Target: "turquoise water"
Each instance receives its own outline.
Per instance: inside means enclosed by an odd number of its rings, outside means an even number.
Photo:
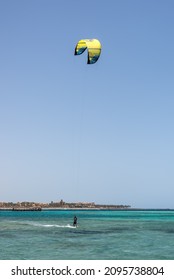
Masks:
[[[145,259],[149,260],[154,259],[164,259],[169,260],[174,259],[174,211],[125,211],[79,210],[66,210],[48,211],[44,210],[40,212],[28,212],[0,211],[0,260],[20,259],[37,260],[46,259],[65,260],[82,259],[97,260],[138,259]],[[78,227],[73,229],[72,224],[74,215],[78,216]]]

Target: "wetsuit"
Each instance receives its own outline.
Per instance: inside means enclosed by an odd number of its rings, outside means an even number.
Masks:
[[[76,216],[74,217],[73,226],[76,227],[77,225],[77,217]]]

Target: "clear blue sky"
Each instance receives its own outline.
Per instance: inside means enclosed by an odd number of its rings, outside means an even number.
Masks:
[[[46,202],[64,200],[68,202],[85,201],[99,203],[126,204],[135,207],[145,207],[174,208],[174,35],[174,0],[126,0],[88,1],[84,2],[77,0],[32,0],[28,1],[18,0],[0,0],[0,201],[41,201]],[[87,55],[74,56],[74,48],[79,39],[98,38],[102,45],[101,57],[95,65],[86,65]]]

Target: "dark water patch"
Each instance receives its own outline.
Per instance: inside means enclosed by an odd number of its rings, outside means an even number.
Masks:
[[[133,227],[123,226],[114,226],[116,227],[111,227],[107,229],[105,229],[105,232],[119,232],[117,231],[122,232],[127,231],[125,232],[131,231],[135,231],[133,230],[137,229],[137,227]]]
[[[151,232],[157,234],[174,234],[174,227],[168,227],[160,225],[158,226],[152,226],[146,227],[142,230],[145,232],[148,231],[146,232]]]
[[[165,232],[170,234],[174,234],[174,229],[168,229],[167,231],[167,228]]]
[[[116,233],[118,233],[134,231],[134,229],[129,227],[113,227],[111,228],[106,229],[106,228],[98,230],[93,230],[83,229],[77,230],[77,229],[73,231],[71,229],[68,233],[67,230],[66,233],[74,234],[75,235],[102,235],[100,234],[105,235]]]
[[[157,228],[151,230],[154,230],[152,231],[158,232],[170,234],[174,234],[174,229],[161,228],[155,229]]]
[[[87,235],[96,234],[100,234],[103,232],[99,230],[84,230],[86,229],[82,230],[70,231],[68,232],[71,232],[71,234],[80,235]]]

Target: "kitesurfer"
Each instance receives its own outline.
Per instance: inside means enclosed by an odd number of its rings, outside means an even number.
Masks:
[[[77,218],[78,217],[74,216],[73,225],[75,227],[77,227]]]

